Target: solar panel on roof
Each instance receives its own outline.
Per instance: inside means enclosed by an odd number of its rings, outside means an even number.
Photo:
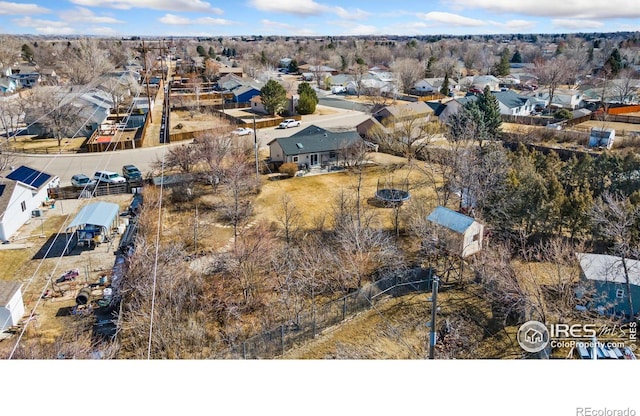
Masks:
[[[303,147],[302,143],[298,142],[297,144],[296,142],[296,146],[300,149],[304,148]]]
[[[9,179],[21,182],[35,188],[39,188],[48,181],[51,177],[51,175],[36,170],[25,166],[21,166],[16,169],[6,176]]]

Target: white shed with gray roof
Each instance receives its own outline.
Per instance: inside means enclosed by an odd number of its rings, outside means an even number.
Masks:
[[[445,207],[437,206],[427,218],[428,221],[448,231],[448,233],[445,237],[447,248],[452,252],[464,258],[480,251],[482,247],[483,239],[483,225],[474,220],[473,218],[460,213]]]
[[[11,327],[17,325],[24,314],[25,310],[21,290],[22,286],[22,282],[0,280],[0,333]]]

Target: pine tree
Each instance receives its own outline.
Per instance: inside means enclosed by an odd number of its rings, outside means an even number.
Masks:
[[[498,99],[491,91],[489,86],[487,84],[484,89],[482,94],[478,95],[477,104],[483,115],[484,123],[487,133],[487,138],[491,140],[495,140],[499,138],[502,121]]]
[[[286,104],[286,90],[281,84],[274,80],[269,80],[262,88],[260,91],[260,96],[266,111],[272,115],[279,114],[284,108]]]
[[[299,95],[299,99],[298,103],[297,110],[302,115],[314,113],[317,105],[319,101],[315,90],[306,82],[302,82],[298,87],[297,91]]]
[[[449,89],[449,81],[448,74],[446,73],[442,84],[439,92],[443,95],[448,96],[450,92]]]

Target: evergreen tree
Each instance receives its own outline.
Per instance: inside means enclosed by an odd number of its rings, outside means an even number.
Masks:
[[[265,109],[269,114],[274,115],[281,113],[285,106],[287,101],[285,88],[281,84],[274,80],[269,80],[262,88],[260,91],[260,96]]]
[[[300,114],[311,114],[315,112],[317,105],[319,101],[315,90],[311,86],[308,82],[303,82],[299,84],[297,91],[299,95],[299,99],[298,103],[297,110]]]
[[[198,45],[196,49],[196,53],[197,52],[199,56],[203,57],[207,55],[206,54],[203,46],[202,45]]]
[[[511,59],[511,63],[522,63],[522,57],[519,51],[519,50],[516,49]]]
[[[288,72],[293,74],[298,73],[299,70],[297,60],[293,59],[292,59],[288,67]]]
[[[25,44],[23,44],[21,48],[21,52],[24,59],[30,62],[34,59],[33,58],[34,53],[32,49],[29,45]]]
[[[494,74],[497,76],[507,76],[510,72],[510,64],[509,66],[510,54],[508,48],[504,48],[501,54],[500,61],[496,65],[494,69]]]
[[[617,75],[622,68],[622,59],[620,54],[617,48],[614,48],[612,52],[604,65],[610,69],[612,75]]]
[[[445,76],[439,92],[443,95],[448,96],[450,92],[449,89],[449,80],[448,75],[449,74],[445,73]]]
[[[215,49],[211,46],[210,45],[208,52],[208,56],[213,59],[215,59],[216,58]]]
[[[486,129],[488,140],[495,140],[499,138],[502,121],[498,99],[491,91],[489,86],[487,84],[484,89],[482,94],[478,95],[477,105],[483,115],[484,125]]]

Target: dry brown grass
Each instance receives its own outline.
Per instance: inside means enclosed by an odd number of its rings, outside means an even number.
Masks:
[[[61,141],[61,145],[59,148],[57,139],[47,138],[36,138],[33,136],[19,136],[16,141],[11,140],[10,145],[11,147],[20,151],[36,151],[41,152],[56,153],[60,150],[70,152],[68,151],[75,152],[82,148],[83,145],[87,139],[86,137],[66,138]]]
[[[255,202],[256,217],[270,223],[277,222],[281,214],[282,199],[285,194],[289,196],[302,215],[304,224],[311,226],[320,218],[330,215],[336,199],[340,192],[344,191],[355,195],[358,178],[357,174],[349,171],[344,171],[327,174],[297,177],[276,181],[267,181],[263,184],[261,192]],[[391,209],[379,207],[374,201],[379,180],[381,187],[392,184],[396,187],[401,187],[403,179],[407,178],[412,199],[424,198],[429,199],[434,199],[434,191],[426,176],[417,168],[411,168],[406,165],[383,165],[379,164],[365,168],[360,192],[362,206],[377,210],[382,227],[391,228]],[[407,204],[411,203],[410,199]]]

